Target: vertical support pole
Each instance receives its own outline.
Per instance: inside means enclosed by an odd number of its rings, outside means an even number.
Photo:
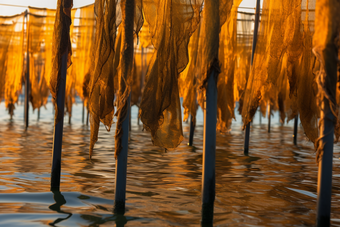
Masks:
[[[262,122],[262,115],[261,117],[262,114],[260,109],[259,111],[259,123],[261,126]]]
[[[320,130],[320,136],[322,144],[324,145],[323,150],[322,157],[318,164],[319,166],[318,174],[317,205],[317,227],[330,226],[331,201],[332,181],[332,174],[333,152],[334,130],[334,116],[330,109],[328,99],[324,98],[321,104],[321,110],[322,108],[320,119],[321,119]]]
[[[71,116],[72,110],[72,104],[71,106],[70,113],[68,114],[69,118],[68,124],[70,125],[71,123],[71,118],[72,114]]]
[[[270,133],[271,127],[271,109],[270,102],[267,107],[268,122],[268,133]]]
[[[260,13],[260,0],[256,0],[256,9],[255,18],[254,29],[253,40],[252,51],[251,62],[251,66],[253,65],[254,55],[256,48],[258,29],[259,25]],[[249,150],[249,146],[250,128],[250,124],[249,122],[246,126],[245,133],[244,150],[244,154],[247,155],[248,155]]]
[[[37,117],[37,121],[41,120],[40,119],[40,108],[38,108]]]
[[[128,150],[129,126],[130,112],[131,92],[127,101],[124,105],[127,105],[127,112],[125,117],[122,123],[122,131],[121,144],[122,148],[116,160],[115,183],[114,213],[119,214],[125,214],[126,187],[127,168]],[[129,85],[125,84],[129,75],[131,75],[132,69],[132,65],[134,50],[133,36],[134,22],[135,0],[124,0],[125,7],[122,18],[123,34],[123,39],[125,48],[122,50],[121,65],[121,78],[119,82],[119,95],[122,95]],[[121,116],[119,114],[118,118]]]
[[[217,109],[217,90],[215,74],[214,69],[211,76],[209,77],[206,92],[206,96],[204,112],[204,130],[203,153],[202,187],[202,223],[212,223],[213,221],[214,204],[215,196],[215,160],[216,138]]]
[[[56,124],[54,128],[53,143],[53,156],[52,160],[51,181],[51,190],[59,190],[60,188],[61,165],[62,142],[63,130],[63,124],[64,118],[62,117],[62,119]],[[68,51],[66,48],[66,52],[65,52],[62,57],[61,76],[59,85],[58,89],[57,100],[58,109],[63,113],[61,113],[63,117],[64,115],[65,93],[66,77],[67,65]]]
[[[204,123],[203,146],[202,173],[202,214],[201,225],[212,225],[213,223],[215,192],[215,177],[216,143],[217,104],[217,81],[218,73],[215,68],[209,65],[206,67],[212,67],[209,70],[211,74],[207,76],[204,105]],[[203,19],[205,24],[204,33],[207,37],[203,49],[203,54],[206,54],[209,61],[216,61],[212,58],[218,59],[219,39],[220,23],[219,6],[220,0],[206,0],[204,4]],[[214,64],[213,62],[208,64]]]
[[[89,108],[87,105],[87,109],[86,107],[87,111],[86,124],[87,127],[89,123]]]
[[[320,63],[320,71],[317,79],[318,83],[318,96],[319,104],[321,104],[320,111],[319,129],[320,135],[317,146],[318,177],[317,216],[317,227],[326,227],[330,226],[331,207],[332,181],[333,147],[334,137],[334,127],[336,119],[335,111],[337,106],[336,99],[337,93],[338,56],[339,56],[337,44],[338,42],[337,38],[339,34],[339,28],[337,19],[339,18],[340,2],[331,0],[316,0],[315,17],[315,34],[319,34],[313,38],[313,51]]]
[[[83,100],[82,107],[82,122],[84,125],[84,116],[85,112],[84,107],[84,102]]]
[[[27,9],[25,14],[26,22],[26,38],[27,44],[26,49],[27,47],[26,54],[26,72],[25,91],[25,100],[24,113],[25,129],[26,131],[29,125],[29,102],[30,90],[29,71],[30,70],[29,63],[30,58],[29,57],[29,25],[28,23],[29,17]]]
[[[298,125],[298,113],[295,117],[294,122],[294,136],[293,134],[294,145],[297,145],[297,139]]]
[[[125,212],[126,187],[127,167],[128,150],[129,124],[129,115],[130,113],[128,109],[127,114],[127,115],[122,125],[123,129],[123,133],[122,142],[123,147],[117,159],[116,160],[115,181],[115,192],[114,209],[114,213],[120,214],[124,214]],[[128,108],[130,108],[131,93],[128,100]]]
[[[249,145],[250,129],[250,124],[249,122],[246,126],[245,133],[244,149],[244,155],[247,156],[248,156],[249,152]]]
[[[129,130],[131,133],[131,107],[130,105],[128,111],[129,111],[128,115],[129,113]],[[130,135],[130,134],[129,133],[129,135]]]
[[[190,117],[190,128],[189,141],[188,145],[191,146],[193,145],[193,140],[195,128],[195,123],[193,118],[191,114]]]

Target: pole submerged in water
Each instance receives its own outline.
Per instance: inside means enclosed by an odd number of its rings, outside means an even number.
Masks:
[[[215,177],[216,135],[217,111],[217,90],[215,74],[216,72],[213,71],[208,80],[206,92],[206,98],[204,112],[204,124],[203,159],[202,182],[202,223],[212,223],[213,221],[214,204],[215,196]]]
[[[329,102],[325,97],[321,104],[322,108],[320,119],[324,119],[320,125],[320,137],[323,145],[324,145],[322,150],[321,159],[318,164],[318,178],[317,201],[317,226],[319,227],[330,226],[331,203],[332,183],[332,175],[333,153],[334,129],[334,116],[329,107]]]
[[[82,122],[84,125],[84,116],[85,112],[84,107],[84,102],[83,100],[82,107]]]
[[[121,147],[120,152],[116,154],[115,187],[114,210],[115,214],[125,214],[126,187],[127,169],[128,149],[129,129],[129,125],[131,110],[130,112],[131,106],[130,107],[131,98],[131,91],[125,103],[121,103],[117,105],[123,105],[116,108],[122,108],[118,114],[117,127],[119,127],[120,121],[124,114],[123,109],[128,108],[124,119],[121,125],[122,133],[121,137],[117,136],[117,130],[116,133],[116,150],[119,145],[117,143],[117,139],[120,139]],[[122,50],[121,65],[121,78],[119,82],[119,90],[118,94],[122,97],[130,85],[126,83],[129,75],[131,75],[132,70],[133,54],[134,50],[133,37],[134,22],[135,0],[124,0],[121,4],[125,5],[125,12],[123,12],[122,21],[123,31],[124,49]]]
[[[122,144],[123,147],[117,159],[116,158],[115,183],[115,192],[114,209],[114,213],[120,214],[124,214],[125,212],[126,189],[127,166],[128,150],[129,128],[129,117],[130,113],[131,112],[127,111],[127,115],[122,125],[123,129]],[[130,108],[129,104],[130,106],[131,94],[128,100],[128,108]]]
[[[37,121],[41,120],[40,119],[40,107],[38,108],[37,117]]]
[[[298,125],[298,114],[297,114],[294,119],[294,133],[293,137],[294,145],[297,145],[297,139]]]
[[[26,59],[26,66],[25,91],[25,98],[24,115],[25,129],[26,131],[29,125],[29,102],[30,90],[29,71],[30,70],[29,63],[29,28],[28,21],[29,17],[27,9],[25,13],[26,23],[26,38],[27,42]]]
[[[71,106],[70,113],[68,115],[69,118],[68,122],[69,126],[71,124],[72,110],[72,104]]]
[[[206,0],[204,4],[203,16],[204,30],[203,30],[205,37],[203,48],[203,53],[207,59],[207,72],[204,72],[206,77],[204,104],[204,123],[203,146],[202,169],[202,214],[201,225],[213,225],[215,192],[215,171],[216,149],[216,134],[217,112],[217,81],[219,70],[212,66],[214,65],[218,65],[219,39],[220,24],[219,5],[219,0]]]
[[[193,145],[193,140],[195,128],[195,123],[193,118],[191,114],[190,117],[190,128],[189,141],[188,145],[191,146]]]
[[[271,109],[270,102],[267,107],[268,122],[268,133],[270,133],[271,129]]]
[[[86,116],[87,114],[86,119],[86,126],[88,126],[89,122],[89,108],[87,103],[87,109],[86,107],[87,112]]]
[[[256,0],[256,7],[255,20],[254,27],[253,42],[252,49],[251,62],[251,66],[253,65],[254,55],[255,53],[257,40],[260,15],[260,0]],[[245,132],[244,150],[244,154],[248,156],[249,150],[250,130],[250,123],[249,123],[246,125]]]
[[[60,188],[61,165],[62,142],[63,128],[63,124],[64,118],[62,117],[63,118],[55,125],[54,129],[53,142],[53,150],[51,177],[51,190],[59,190]],[[58,89],[57,100],[57,104],[59,111],[61,111],[62,116],[65,116],[64,115],[65,92],[66,79],[67,63],[68,54],[68,50],[66,50],[66,52],[62,55],[61,76],[59,85]]]
[[[248,156],[249,152],[249,146],[250,130],[250,124],[249,122],[246,126],[245,133],[244,149],[244,155]]]
[[[316,80],[318,84],[318,103],[320,111],[319,128],[319,137],[316,144],[317,148],[316,161],[318,165],[317,215],[317,227],[325,227],[330,226],[331,218],[332,175],[333,159],[333,149],[335,125],[339,120],[336,112],[338,108],[337,102],[338,62],[339,35],[340,5],[340,0],[317,0],[315,11],[315,33],[313,37],[313,51],[320,64],[319,74]]]

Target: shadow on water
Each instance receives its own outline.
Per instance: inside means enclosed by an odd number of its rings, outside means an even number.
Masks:
[[[62,211],[60,207],[67,203],[64,197],[61,193],[60,191],[52,191],[54,200],[55,200],[55,203],[49,206],[49,209],[55,211],[59,213],[66,214],[68,214],[69,215],[65,218],[57,218],[54,222],[50,223],[49,224],[49,225],[54,226],[59,223],[70,218],[72,215],[72,213]]]
[[[124,226],[129,222],[127,221],[136,220],[140,218],[132,217],[126,217],[128,216],[114,214],[110,215],[97,216],[85,214],[81,214],[78,216],[82,219],[81,223],[85,222],[89,224],[88,226],[99,226],[103,224],[111,222],[115,223],[117,227],[122,227]],[[51,210],[61,214],[66,214],[67,216],[63,218],[59,217],[52,222],[47,224],[51,226],[58,226],[61,222],[65,222],[73,216],[74,215],[70,212],[65,211],[60,208],[64,205],[67,206],[67,202],[65,198],[60,191],[54,190],[56,191],[52,191],[55,203],[47,207]],[[88,196],[85,195],[81,195],[76,197],[80,200],[96,200],[96,198],[92,198]],[[102,207],[100,209],[107,210],[106,208]],[[96,205],[97,209],[99,205]]]

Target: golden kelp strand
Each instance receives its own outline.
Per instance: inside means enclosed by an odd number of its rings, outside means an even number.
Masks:
[[[62,55],[68,50],[68,58],[67,67],[71,66],[71,58],[72,52],[69,31],[70,33],[71,17],[71,9],[73,6],[73,0],[58,0],[57,10],[56,15],[56,19],[54,25],[53,39],[52,56],[52,69],[50,81],[50,89],[55,108],[55,125],[62,119],[63,115],[63,110],[59,110],[57,104],[57,97],[60,78]]]
[[[47,66],[51,67],[51,62],[52,52],[51,48],[52,43],[54,21],[49,21],[51,17],[55,16],[56,10],[39,9],[30,7],[29,8],[28,33],[30,65],[29,69],[30,87],[30,101],[32,105],[33,110],[39,108],[47,103],[49,92],[48,86],[50,75],[47,76],[46,73]],[[49,72],[52,71],[50,67]],[[51,58],[47,58],[48,55]],[[50,41],[51,43],[46,43]]]
[[[155,50],[148,68],[145,86],[140,106],[140,117],[145,128],[151,132],[153,144],[159,146],[166,148],[176,148],[183,139],[182,131],[181,114],[178,86],[178,78],[179,74],[186,66],[188,62],[188,57],[187,50],[190,37],[197,27],[199,20],[199,14],[202,2],[200,1],[187,1],[167,0],[162,2],[154,1],[143,2],[143,7],[145,18],[149,26],[152,43],[154,46]]]
[[[338,54],[337,38],[339,40],[340,32],[340,0],[318,0],[316,6],[315,31],[313,42],[313,51],[320,63],[320,68],[317,80],[318,86],[318,93],[317,100],[320,107],[322,103],[327,102],[329,106],[327,111],[331,111],[334,116],[334,124],[337,120],[336,110],[337,106],[336,99],[336,93]],[[319,137],[316,142],[317,147],[316,162],[319,163],[323,155],[325,145],[321,137]],[[327,113],[323,113],[319,121],[319,129],[322,130],[325,119]],[[326,103],[321,106],[325,107]],[[326,111],[322,109],[321,111]]]
[[[74,87],[75,85],[76,94],[81,98],[79,99],[83,100],[86,104],[88,96],[84,97],[83,86],[86,75],[90,70],[91,64],[91,49],[94,44],[95,21],[94,8],[94,4],[88,6],[79,8],[79,15],[81,19],[79,19],[79,25],[75,30],[75,45],[76,47],[74,51],[75,53],[73,56],[73,65],[76,69],[74,73],[75,73],[75,82]]]
[[[128,10],[135,11],[135,5],[134,1],[121,0],[122,20],[121,28],[122,34],[122,39],[120,68],[120,72],[118,80],[119,84],[119,88],[118,92],[116,106],[117,104],[117,112],[116,110],[117,121],[115,139],[115,158],[117,159],[122,149],[122,144],[123,130],[128,130],[128,128],[123,128],[123,123],[126,118],[128,111],[130,103],[129,98],[130,100],[131,87],[131,83],[133,70],[133,66],[134,40],[132,32],[134,24],[130,17],[126,14]],[[137,34],[140,28],[139,26]]]
[[[3,61],[0,66],[3,68],[1,78],[2,82],[3,91],[2,91],[0,86],[0,91],[4,93],[5,103],[6,108],[11,116],[11,119],[15,108],[14,104],[18,101],[19,94],[21,93],[22,81],[23,68],[24,58],[23,52],[24,48],[24,14],[11,17],[0,17],[1,41],[1,48],[4,52],[3,58],[1,57]]]
[[[287,1],[279,1],[265,0],[263,6],[259,39],[255,54],[255,59],[247,85],[242,114],[244,126],[250,122],[254,115],[258,106],[264,102],[272,104],[275,110],[279,108],[278,101],[280,95],[281,103],[281,111],[282,121],[286,116],[286,112],[289,114],[289,119],[295,118],[294,115],[288,113],[291,106],[299,107],[297,104],[292,105],[291,102],[295,99],[305,98],[302,94],[306,91],[305,86],[310,91],[312,87],[311,83],[298,85],[298,81],[303,78],[308,78],[308,81],[312,81],[313,75],[309,64],[313,60],[310,54],[311,48],[307,41],[308,37],[308,32],[303,29],[301,16],[303,13],[301,0]],[[304,111],[309,112],[310,116],[307,121],[300,120],[303,122],[310,121],[317,114],[312,105],[304,105]],[[306,63],[305,67],[301,67],[302,62]],[[292,98],[295,93],[297,98]],[[292,111],[296,114],[298,111]],[[298,104],[303,106],[303,103]],[[290,86],[288,87],[288,80]]]
[[[91,127],[90,149],[89,151],[91,159],[94,145],[98,138],[99,124],[101,120],[109,131],[112,124],[114,109],[113,103],[114,97],[114,72],[113,63],[115,51],[115,44],[117,24],[116,17],[116,1],[112,0],[96,0],[95,3],[96,27],[95,41],[92,49],[91,66],[89,73],[89,82],[88,87],[90,119]],[[87,83],[87,79],[83,82]]]
[[[197,96],[196,91],[198,89],[197,82],[197,74],[200,73],[200,60],[199,49],[200,25],[191,37],[189,44],[189,62],[186,68],[181,74],[179,79],[180,95],[183,99],[184,114],[183,121],[187,120],[190,114],[194,123],[196,122],[196,112],[198,107],[196,99]]]
[[[237,37],[237,11],[238,7],[241,2],[240,0],[233,2],[233,5],[229,12],[227,12],[227,19],[225,23],[221,28],[220,36],[219,53],[219,60],[221,63],[221,72],[218,77],[217,84],[218,93],[217,108],[217,130],[221,132],[225,132],[229,130],[231,123],[232,119],[235,118],[234,111],[234,106],[235,102],[234,95],[234,82],[236,63]]]

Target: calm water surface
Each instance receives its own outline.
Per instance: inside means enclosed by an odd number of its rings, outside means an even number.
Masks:
[[[63,145],[61,191],[53,193],[49,191],[53,135],[53,116],[50,102],[41,112],[41,118],[37,122],[37,111],[31,112],[29,129],[25,133],[23,121],[23,106],[19,105],[15,111],[14,120],[10,120],[3,103],[0,106],[0,227],[74,226],[199,226],[201,217],[201,186],[203,131],[203,113],[199,112],[193,147],[188,146],[189,125],[184,122],[183,127],[185,139],[176,151],[166,151],[152,145],[149,133],[142,131],[142,127],[137,124],[137,108],[132,108],[132,128],[129,146],[126,212],[124,216],[113,215],[114,182],[115,174],[114,143],[114,128],[110,133],[101,127],[98,141],[96,145],[92,162],[88,157],[89,138],[90,134],[89,128],[81,124],[82,104],[74,105],[71,125],[65,123]],[[281,126],[276,114],[272,119],[272,132],[267,134],[267,120],[263,118],[261,125],[256,114],[251,130],[250,154],[247,158],[243,154],[243,135],[240,115],[234,122],[230,133],[217,135],[216,160],[216,196],[214,216],[214,226],[314,226],[316,216],[317,167],[315,163],[315,154],[312,143],[308,142],[303,135],[303,129],[299,126],[298,147],[292,145],[293,122]],[[340,226],[340,174],[339,145],[335,145],[334,155],[332,207],[332,226]]]

